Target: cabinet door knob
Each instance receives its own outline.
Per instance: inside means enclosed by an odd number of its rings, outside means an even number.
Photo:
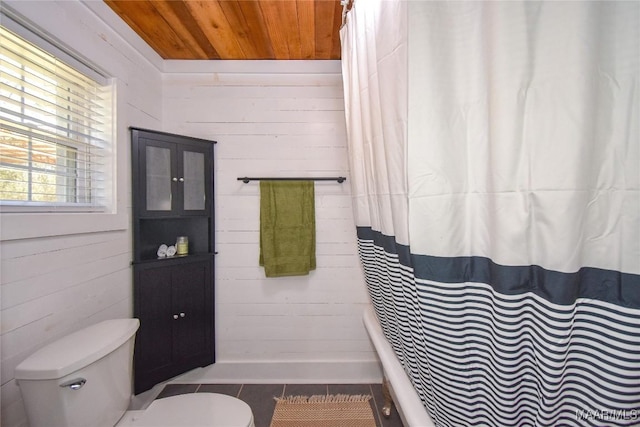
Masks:
[[[180,315],[181,318],[184,318],[185,317],[185,313],[183,312],[181,312]]]
[[[173,319],[177,320],[178,319],[178,315],[176,314],[174,314],[173,317]]]
[[[178,180],[178,178],[174,177],[172,179],[173,182],[177,182]]]
[[[179,179],[180,182],[184,182],[184,178],[182,177],[180,178]]]

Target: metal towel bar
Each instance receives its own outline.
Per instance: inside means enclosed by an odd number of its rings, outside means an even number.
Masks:
[[[237,180],[242,181],[246,184],[252,181],[272,180],[275,181],[294,181],[298,180],[307,181],[336,181],[339,183],[343,183],[346,179],[346,177],[238,177]]]

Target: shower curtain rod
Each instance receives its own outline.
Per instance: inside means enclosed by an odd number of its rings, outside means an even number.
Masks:
[[[238,177],[237,180],[242,181],[246,184],[252,181],[272,180],[275,181],[293,181],[297,180],[308,181],[336,181],[339,183],[343,183],[346,179],[346,177]]]

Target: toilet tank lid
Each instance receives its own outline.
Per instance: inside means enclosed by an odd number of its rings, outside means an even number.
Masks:
[[[139,327],[139,319],[114,319],[100,322],[65,336],[41,348],[18,365],[15,370],[15,379],[20,380],[35,380],[58,379],[85,367],[103,357],[118,348],[133,336]]]

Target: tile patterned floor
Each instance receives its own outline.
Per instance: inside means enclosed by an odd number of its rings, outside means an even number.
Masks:
[[[370,402],[378,427],[404,427],[395,408],[392,409],[391,417],[387,419],[381,416],[380,411],[384,403],[381,384],[167,384],[157,397],[158,399],[180,394],[200,392],[209,392],[225,394],[239,398],[247,403],[252,409],[256,427],[269,427],[275,407],[274,397],[280,397],[292,395],[345,394],[368,394],[372,396]]]

